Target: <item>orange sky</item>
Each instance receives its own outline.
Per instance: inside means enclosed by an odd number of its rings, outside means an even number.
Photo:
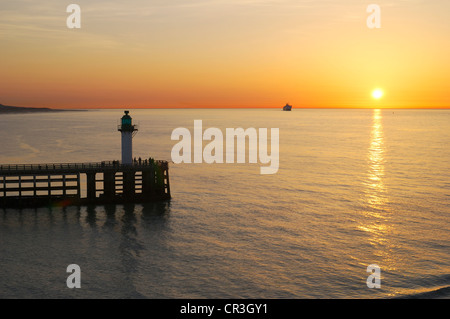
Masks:
[[[74,1],[81,6],[82,29],[68,29],[66,25],[66,4],[53,0],[23,1],[0,4],[0,36],[2,45],[0,64],[0,103],[6,105],[64,108],[167,107],[281,107],[287,102],[297,107],[450,107],[450,18],[450,2],[446,0],[377,1],[285,0],[195,0],[147,1],[141,0],[121,1]],[[381,6],[382,29],[368,29],[366,6],[375,2]],[[373,99],[370,92],[377,87],[382,88],[385,94],[379,101]]]

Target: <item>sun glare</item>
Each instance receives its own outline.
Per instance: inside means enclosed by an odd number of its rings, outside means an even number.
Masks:
[[[381,89],[376,89],[372,92],[372,96],[373,98],[378,100],[378,99],[382,98],[384,93],[383,92]]]

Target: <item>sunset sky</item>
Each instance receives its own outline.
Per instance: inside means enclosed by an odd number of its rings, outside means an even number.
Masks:
[[[6,105],[61,108],[170,107],[281,107],[287,102],[297,107],[450,107],[450,0],[376,0],[372,1],[298,0],[156,0],[104,1],[16,0],[0,2],[0,103]],[[66,8],[71,2],[81,6],[81,29],[68,29]],[[366,24],[367,16],[366,8],[373,2],[381,7],[381,29],[369,29]],[[385,93],[378,99],[373,98],[372,93],[378,87]]]

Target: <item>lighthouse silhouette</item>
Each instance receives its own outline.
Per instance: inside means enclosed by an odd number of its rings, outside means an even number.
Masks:
[[[121,133],[122,157],[122,165],[132,165],[132,137],[136,134],[138,130],[137,125],[132,125],[132,119],[129,114],[129,111],[124,111],[125,115],[121,119],[121,124],[119,124],[118,129]]]

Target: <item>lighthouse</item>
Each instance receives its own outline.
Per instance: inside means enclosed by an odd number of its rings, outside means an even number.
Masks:
[[[118,129],[121,133],[122,158],[122,164],[128,165],[132,165],[132,139],[138,130],[137,125],[132,125],[132,119],[129,115],[129,111],[124,111],[125,115],[121,119],[121,124],[119,124]]]

